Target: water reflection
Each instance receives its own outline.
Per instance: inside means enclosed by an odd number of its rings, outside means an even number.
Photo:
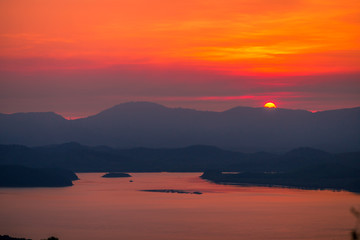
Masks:
[[[355,220],[348,210],[360,202],[360,196],[349,192],[315,191],[280,188],[224,186],[210,183],[198,178],[201,173],[131,173],[133,182],[129,182],[129,178],[114,178],[110,179],[100,178],[104,173],[81,173],[74,186],[66,188],[0,189],[0,233],[37,239],[56,236],[63,240],[87,239],[178,240],[203,240],[278,239],[349,239],[349,234]],[[139,191],[147,189],[175,189],[192,192],[201,192],[204,194],[179,194]]]

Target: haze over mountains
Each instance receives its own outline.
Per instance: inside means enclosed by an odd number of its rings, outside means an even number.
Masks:
[[[28,113],[0,114],[0,144],[18,144],[30,146],[34,146],[72,142],[93,146],[98,145],[104,145],[121,148],[142,147],[158,148],[181,147],[200,144],[247,152],[265,151],[274,152],[288,151],[300,147],[312,147],[332,152],[360,151],[360,108],[342,109],[312,113],[304,110],[274,109],[243,107],[238,107],[222,112],[200,111],[190,109],[174,108],[168,108],[158,104],[145,102],[132,102],[117,105],[98,114],[84,118],[73,120],[66,120],[61,116],[51,112],[39,113]]]

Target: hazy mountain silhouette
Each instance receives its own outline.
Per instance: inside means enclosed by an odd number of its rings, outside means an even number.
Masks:
[[[222,112],[201,111],[178,108],[168,108],[158,104],[143,102],[132,102],[118,105],[90,117],[73,120],[67,120],[54,113],[30,113],[0,114],[0,144],[20,144],[30,146],[50,144],[56,144],[73,141],[88,145],[104,145],[123,148],[142,147],[160,148],[167,147],[183,147],[191,145],[208,145],[248,152],[263,151],[277,152],[290,150],[294,148],[306,146],[334,152],[360,151],[360,108],[344,109],[312,113],[304,110],[274,109],[243,107],[238,107]]]
[[[263,152],[257,153],[246,153],[224,150],[216,147],[199,145],[182,148],[169,148],[155,149],[145,148],[117,149],[109,147],[94,147],[84,146],[77,143],[68,143],[57,145],[51,145],[40,147],[29,147],[14,145],[0,145],[0,165],[20,165],[29,167],[46,168],[49,173],[49,168],[60,168],[67,169],[78,172],[155,172],[166,171],[181,172],[194,171],[199,172],[211,169],[217,169],[223,171],[254,171],[258,172],[271,171],[293,171],[317,165],[328,164],[340,164],[349,168],[360,169],[360,152],[333,154],[310,148],[303,148],[295,149],[284,154],[276,154]]]
[[[331,154],[327,152],[321,150],[310,148],[299,148],[292,150],[279,157],[278,157],[276,165],[278,170],[280,169],[284,170],[288,170],[301,168],[316,165],[334,163],[336,160],[336,155]]]

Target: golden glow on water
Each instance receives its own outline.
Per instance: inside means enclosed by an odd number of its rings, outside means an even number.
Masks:
[[[280,188],[226,186],[209,183],[198,178],[201,173],[133,173],[132,183],[127,179],[101,179],[101,173],[83,173],[73,187],[61,188],[40,188],[22,189],[0,188],[0,234],[39,239],[54,235],[63,240],[105,239],[110,240],[126,239],[139,240],[212,240],[265,239],[269,240],[288,239],[316,239],[320,240],[337,239],[348,239],[350,229],[354,226],[355,220],[349,210],[360,202],[360,196],[349,192],[314,191]],[[138,191],[144,189],[177,189],[193,191],[203,191],[202,195],[145,192]]]

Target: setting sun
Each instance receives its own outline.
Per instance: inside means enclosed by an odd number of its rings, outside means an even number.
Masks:
[[[272,102],[268,102],[266,103],[265,103],[264,107],[267,108],[276,108],[276,105]]]

